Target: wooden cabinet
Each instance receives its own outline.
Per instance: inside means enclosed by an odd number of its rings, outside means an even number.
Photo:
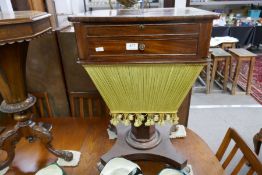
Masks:
[[[46,11],[46,5],[45,0],[11,0],[12,4],[13,7],[15,11],[23,11],[28,10],[43,11],[43,12]]]
[[[88,37],[99,36],[108,36],[112,37],[117,36],[135,36],[154,35],[185,35],[189,34],[191,35],[198,34],[199,32],[199,24],[191,23],[193,24],[187,24],[183,23],[177,24],[178,23],[175,23],[171,24],[141,24],[121,25],[86,25],[85,29]]]
[[[157,9],[142,9],[106,10],[89,12],[82,16],[69,17],[69,21],[74,23],[79,54],[79,58],[78,62],[84,65],[86,70],[94,81],[98,89],[108,106],[112,115],[112,122],[116,117],[126,120],[123,116],[136,116],[135,123],[131,125],[131,129],[126,127],[116,127],[118,136],[118,139],[114,147],[107,153],[101,157],[101,164],[104,165],[110,160],[115,157],[123,157],[133,161],[140,160],[162,161],[179,169],[185,168],[186,160],[177,152],[173,148],[169,140],[169,136],[170,126],[164,127],[157,127],[141,123],[141,125],[136,125],[138,117],[146,113],[147,121],[152,114],[160,113],[164,122],[164,112],[175,110],[174,118],[177,114],[186,121],[190,104],[188,99],[182,106],[182,110],[178,108],[181,103],[175,107],[175,101],[166,102],[171,99],[179,99],[183,100],[190,89],[195,79],[189,78],[185,78],[190,71],[184,67],[190,67],[191,70],[198,69],[195,74],[193,70],[192,77],[196,78],[204,65],[208,52],[212,26],[212,20],[219,17],[218,14],[193,8],[161,8]],[[189,83],[183,80],[188,80],[191,84],[186,87],[181,87],[182,84]],[[165,93],[167,89],[178,90],[182,90],[175,92]],[[163,109],[170,104],[170,110]],[[178,110],[184,112],[181,117]],[[172,71],[177,67],[181,68],[176,71]],[[168,66],[172,66],[172,70],[168,69]],[[167,85],[169,81],[173,85]],[[190,100],[190,94],[186,97]],[[184,94],[183,98],[178,95]],[[182,63],[182,66],[175,65]],[[180,79],[170,79],[170,77],[175,78]],[[108,66],[99,66],[103,64]],[[163,103],[160,99],[164,99]]]
[[[78,42],[79,54],[79,61],[83,63],[106,62],[116,63],[121,62],[146,62],[150,63],[154,58],[154,61],[165,62],[184,61],[203,62],[203,58],[207,57],[208,51],[208,46],[207,42],[209,42],[212,25],[211,21],[213,16],[205,17],[210,20],[205,20],[201,19],[201,15],[205,15],[206,12],[192,8],[175,10],[172,8],[163,10],[161,9],[146,9],[145,15],[156,15],[156,17],[149,18],[145,21],[141,18],[129,18],[129,16],[137,16],[136,11],[131,11],[135,14],[129,14],[128,10],[125,11],[125,15],[121,15],[121,11],[118,11],[115,18],[112,14],[110,21],[104,21],[99,11],[92,12],[93,17],[97,15],[96,21],[90,21],[95,18],[85,18],[87,21],[80,23],[75,23],[76,34]],[[186,16],[190,13],[196,16]],[[74,17],[68,18],[74,22]],[[175,16],[168,16],[168,15],[178,14]],[[157,17],[159,11],[161,16]],[[130,45],[134,48],[129,48]]]
[[[69,21],[74,22],[79,57],[77,63],[88,64],[125,64],[132,63],[136,64],[151,63],[204,63],[208,53],[209,44],[212,25],[212,19],[218,18],[218,14],[193,8],[185,8],[179,9],[169,8],[163,9],[128,10],[108,10],[87,12],[84,16],[69,17]],[[190,102],[190,92],[179,110],[179,116],[181,116],[182,123],[186,125],[187,121]]]

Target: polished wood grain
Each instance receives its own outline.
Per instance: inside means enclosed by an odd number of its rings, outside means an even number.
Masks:
[[[25,42],[21,43],[15,43],[11,45],[7,44],[7,45],[0,46],[1,57],[0,62],[1,69],[0,76],[0,88],[2,97],[6,100],[7,103],[17,103],[23,101],[27,98],[27,94],[25,86],[25,66],[28,46],[28,42]]]
[[[154,35],[173,35],[175,36],[192,34],[190,35],[198,35],[200,26],[199,25],[194,23],[190,24],[182,23],[178,24],[174,23],[168,24],[169,23],[165,24],[140,24],[110,25],[87,25],[86,28],[87,37],[90,38],[95,36],[98,37],[127,36],[133,36]]]
[[[262,165],[260,161],[253,151],[249,148],[245,141],[242,138],[237,132],[234,128],[229,128],[216,154],[216,158],[217,157],[219,161],[221,161],[225,154],[229,146],[231,139],[235,143],[233,148],[230,152],[228,156],[225,156],[227,158],[224,160],[222,165],[224,169],[226,169],[231,161],[234,157],[238,150],[239,150],[243,153],[243,157],[239,160],[238,164],[236,165],[231,173],[231,175],[235,175],[241,172],[241,169],[245,163],[249,164],[249,170],[247,174],[250,175],[254,174],[255,172],[259,175],[262,174]]]
[[[200,20],[212,20],[218,18],[220,14],[207,11],[189,7],[187,8],[160,8],[138,9],[132,9],[110,10],[97,10],[88,12],[84,14],[79,14],[75,16],[70,16],[69,21],[73,22],[106,23],[120,23],[145,22],[145,20],[148,22],[173,22],[175,21],[192,22]]]
[[[187,38],[179,39],[176,37],[169,37],[169,39],[162,39],[164,38],[156,39],[144,39],[133,37],[132,39],[120,40],[99,40],[99,41],[95,39],[93,40],[89,39],[89,49],[90,59],[98,59],[100,58],[95,56],[102,56],[105,60],[105,57],[131,55],[143,54],[147,55],[154,54],[154,58],[155,57],[159,55],[188,55],[186,56],[196,55],[197,49],[197,39]],[[139,43],[139,45],[144,45],[143,51],[142,49],[129,51],[126,50],[126,42],[135,43]],[[105,51],[103,52],[96,52],[96,48],[102,46],[103,46]],[[115,47],[118,46],[120,47]]]
[[[68,118],[70,117],[61,119],[56,118],[48,119],[41,119],[41,121],[53,123],[53,135],[55,139],[53,143],[58,148],[81,151],[82,155],[79,166],[74,168],[64,168],[68,174],[73,175],[83,175],[81,174],[94,175],[99,174],[97,167],[97,163],[99,160],[101,155],[107,152],[116,141],[108,140],[107,131],[108,121],[103,119],[92,119]],[[187,137],[183,139],[173,139],[172,142],[177,151],[183,155],[193,167],[194,175],[224,175],[225,173],[219,162],[206,143],[195,133],[191,130],[187,128]],[[56,158],[45,150],[39,142],[37,142],[29,146],[26,140],[17,145],[17,154],[10,170],[7,175],[33,174],[38,170],[55,161]],[[153,162],[137,161],[146,175],[156,175],[165,165],[159,162]],[[1,119],[0,122],[7,126],[11,126],[10,121]]]
[[[191,8],[172,9],[166,8],[167,9],[157,8],[159,9],[131,10],[100,10],[73,17],[69,17],[69,20],[74,23],[79,53],[79,63],[86,64],[109,64],[130,63],[134,64],[145,63],[203,63],[207,62],[203,58],[207,57],[212,26],[211,21],[219,16],[218,14]],[[139,49],[134,51],[126,50],[126,43],[138,43]],[[104,52],[98,52],[95,50],[100,47],[104,47]]]
[[[16,11],[18,12],[14,12],[14,14],[10,14],[0,13],[0,25],[1,29],[0,36],[0,45],[2,45],[6,43],[11,43],[19,41],[30,40],[34,38],[51,30],[51,26],[49,18],[50,16],[51,15],[44,12],[30,11]]]

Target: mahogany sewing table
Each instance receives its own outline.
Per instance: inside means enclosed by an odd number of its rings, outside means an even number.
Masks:
[[[97,167],[97,163],[100,159],[100,156],[107,152],[113,145],[115,141],[109,140],[106,129],[109,122],[104,119],[85,119],[85,120],[78,118],[67,117],[65,118],[49,118],[41,119],[40,121],[53,123],[53,136],[60,139],[54,139],[53,144],[56,148],[60,149],[79,150],[82,154],[81,160],[79,166],[74,168],[64,168],[68,175],[94,175],[99,174]],[[171,141],[176,148],[188,161],[188,163],[192,165],[194,175],[224,175],[225,173],[222,167],[217,159],[206,143],[193,131],[187,128],[187,137],[183,139],[175,139]],[[23,140],[17,145],[16,156],[13,162],[12,166],[7,175],[35,174],[36,171],[51,163],[56,161],[56,157],[49,153],[39,141],[34,144],[28,144],[27,141]],[[164,165],[164,164],[156,162],[139,162],[139,164],[146,175],[156,175]],[[0,121],[3,125],[11,128],[14,122],[13,120],[6,118],[0,118]]]

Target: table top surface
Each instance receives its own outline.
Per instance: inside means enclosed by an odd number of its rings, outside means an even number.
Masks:
[[[11,24],[24,23],[28,23],[32,22],[45,18],[50,17],[51,15],[45,12],[33,11],[16,11],[13,13],[1,13],[0,11],[0,26],[2,25]]]
[[[233,49],[229,49],[230,52],[240,57],[256,57],[257,55],[245,49],[241,48],[237,48],[235,49],[234,47]]]
[[[75,150],[79,150],[82,154],[81,160],[79,166],[74,168],[63,168],[68,174],[73,175],[88,174],[92,175],[99,174],[96,166],[100,156],[106,153],[111,148],[115,141],[108,139],[107,131],[108,121],[104,119],[85,119],[62,118],[58,119],[41,119],[41,121],[53,123],[53,128],[52,132],[54,137],[53,144],[56,149]],[[194,175],[224,175],[225,173],[220,163],[208,146],[198,135],[191,130],[187,128],[187,137],[182,139],[173,139],[172,142],[174,146],[188,161],[188,163],[192,165],[193,169]],[[12,166],[7,175],[31,174],[35,174],[36,171],[51,163],[55,162],[56,158],[52,155],[41,145],[39,141],[31,144],[30,145],[23,138],[17,146],[16,152],[16,156],[13,162]],[[139,161],[138,163],[145,175],[156,175],[164,166],[164,164],[159,162],[147,162]],[[0,123],[5,126],[11,127],[14,122],[11,122],[0,118]]]
[[[74,22],[122,22],[120,21],[127,22],[131,22],[148,21],[155,22],[160,21],[165,22],[163,21],[182,20],[204,19],[208,19],[212,20],[220,17],[218,13],[216,13],[198,9],[196,8],[188,7],[186,8],[160,8],[138,9],[131,9],[109,10],[96,10],[88,12],[82,14],[74,15],[69,17],[69,21]]]

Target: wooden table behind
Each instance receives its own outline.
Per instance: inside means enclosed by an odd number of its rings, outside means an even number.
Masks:
[[[53,123],[53,135],[55,138],[53,143],[55,147],[59,149],[80,150],[82,154],[81,160],[79,166],[74,168],[64,168],[68,175],[92,175],[99,174],[96,165],[99,160],[100,156],[107,152],[111,148],[115,141],[109,140],[106,129],[107,129],[108,121],[104,119],[88,119],[84,120],[82,119],[64,118],[60,119],[42,119],[42,121]],[[201,138],[192,131],[188,129],[187,132],[187,137],[184,139],[172,139],[173,144],[179,152],[188,159],[189,164],[193,166],[194,175],[223,175],[225,173],[221,165],[208,146]],[[56,161],[56,158],[47,151],[38,141],[33,144],[28,144],[26,140],[24,140],[17,145],[16,156],[10,171],[6,174],[8,175],[33,174],[40,169],[51,163]],[[138,162],[145,175],[156,175],[164,166],[164,164],[157,162]],[[7,120],[4,118],[0,118],[1,125],[6,126],[12,126],[11,120]]]

